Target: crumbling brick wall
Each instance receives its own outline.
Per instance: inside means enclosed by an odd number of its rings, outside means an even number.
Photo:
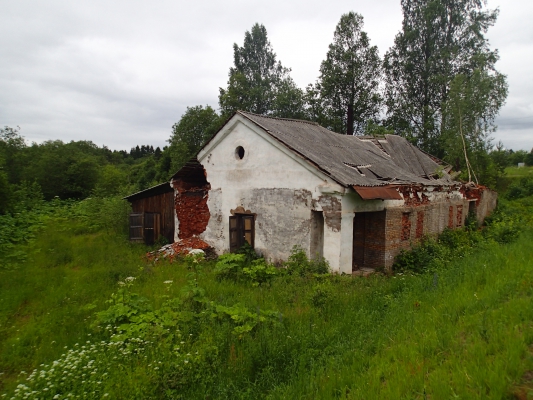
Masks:
[[[468,206],[468,202],[466,199],[450,197],[442,199],[438,201],[428,201],[424,195],[418,194],[410,198],[403,207],[393,208],[386,209],[386,228],[384,240],[384,263],[386,270],[393,266],[395,256],[402,250],[407,250],[425,235],[435,235],[440,233],[447,227],[455,228],[464,225],[464,216],[463,208]]]
[[[210,219],[210,213],[207,204],[210,187],[209,183],[188,183],[181,180],[174,180],[173,185],[175,192],[175,205],[176,215],[179,222],[178,235],[179,239],[186,239],[200,234],[204,232]]]

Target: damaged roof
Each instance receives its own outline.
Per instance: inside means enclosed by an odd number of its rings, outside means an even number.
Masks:
[[[342,135],[331,131],[315,123],[307,121],[269,117],[237,110],[238,114],[249,120],[264,130],[277,140],[293,151],[313,164],[320,170],[337,182],[347,187],[352,186],[382,186],[394,184],[450,185],[455,183],[442,165],[402,137],[395,135],[386,135],[381,138]]]

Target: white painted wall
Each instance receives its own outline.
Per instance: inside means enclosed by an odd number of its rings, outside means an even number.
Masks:
[[[310,249],[311,209],[321,211],[324,197],[332,195],[340,198],[345,189],[317,170],[305,160],[286,148],[257,126],[240,115],[236,115],[199,154],[198,159],[205,168],[208,182],[212,185],[208,200],[208,205],[211,215],[206,231],[202,235],[202,239],[209,243],[220,253],[229,251],[229,221],[230,211],[240,206],[256,214],[255,229],[255,248],[272,261],[288,259],[292,245],[300,245],[309,255]],[[330,227],[325,214],[324,255],[334,270],[339,271],[341,232]],[[242,160],[236,156],[236,149],[240,145],[246,150]]]

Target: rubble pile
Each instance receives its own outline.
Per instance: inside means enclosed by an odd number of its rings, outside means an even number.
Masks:
[[[154,261],[158,261],[160,259],[166,259],[168,258],[172,260],[174,257],[187,255],[188,254],[199,254],[203,253],[206,259],[211,259],[217,256],[213,248],[205,242],[197,237],[194,236],[186,239],[180,239],[176,242],[164,246],[157,250],[147,253],[147,258]]]

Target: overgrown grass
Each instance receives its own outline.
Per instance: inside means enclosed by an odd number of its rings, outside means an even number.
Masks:
[[[454,236],[449,238],[452,247],[459,243],[470,249],[451,261],[444,259],[429,272],[389,276],[375,275],[368,278],[313,274],[296,268],[294,274],[273,272],[263,263],[252,264],[248,273],[218,280],[214,261],[196,263],[192,260],[153,264],[142,257],[147,248],[129,245],[121,236],[101,228],[87,228],[87,219],[64,217],[47,221],[39,235],[25,250],[29,257],[16,268],[0,271],[0,374],[3,392],[21,398],[35,390],[28,398],[65,398],[69,393],[85,398],[145,399],[150,398],[304,399],[357,398],[372,399],[421,398],[509,398],[517,385],[524,385],[526,396],[531,387],[521,382],[527,371],[533,371],[531,348],[533,341],[533,234],[530,228],[531,198],[504,205],[504,214],[522,222],[520,238],[508,244],[482,233],[474,249]],[[495,226],[505,219],[497,214],[489,222]]]

